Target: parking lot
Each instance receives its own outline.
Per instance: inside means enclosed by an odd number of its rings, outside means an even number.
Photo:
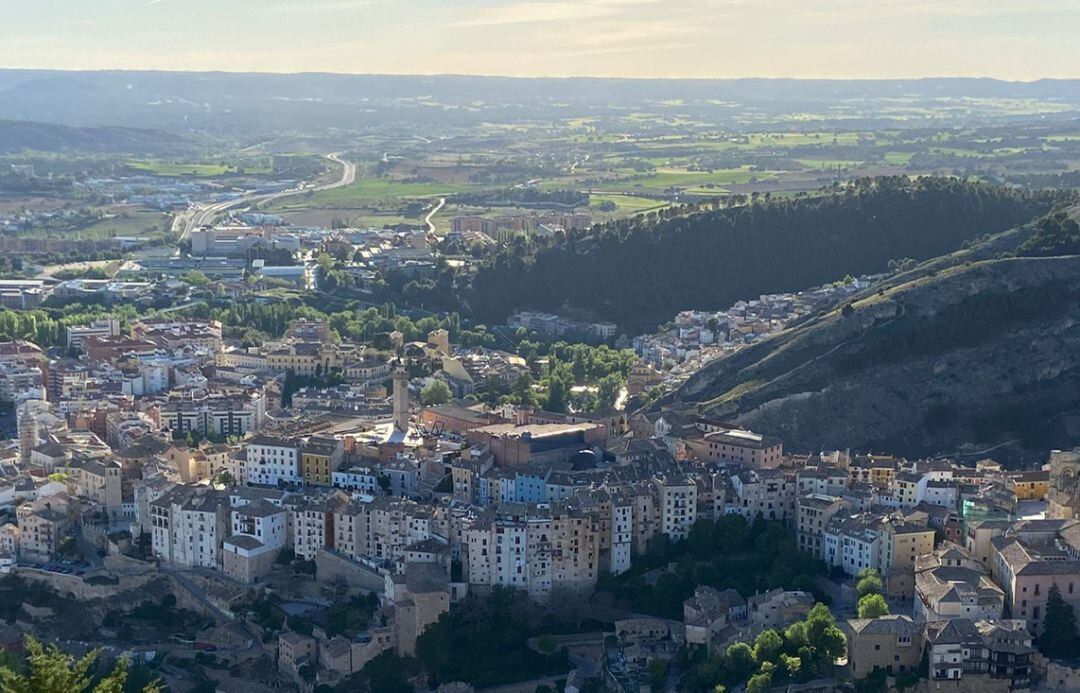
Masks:
[[[69,575],[82,576],[93,567],[88,564],[76,561],[53,561],[46,563],[20,563],[18,567],[28,568]]]

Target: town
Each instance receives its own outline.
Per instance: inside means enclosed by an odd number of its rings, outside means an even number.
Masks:
[[[7,3],[0,22],[0,693],[1080,693],[1080,93],[1077,3],[658,0],[233,0],[226,2]]]
[[[307,690],[342,684],[388,657],[415,658],[428,632],[454,614],[508,589],[554,613],[590,619],[588,631],[538,634],[525,647],[539,662],[535,686],[559,679],[564,690],[636,691],[678,675],[686,686],[708,662],[718,662],[728,681],[757,691],[792,681],[803,690],[835,690],[846,681],[942,681],[1004,692],[1079,680],[1080,671],[1054,660],[1071,649],[1074,607],[1080,604],[1080,452],[1054,451],[1041,468],[1011,472],[989,458],[970,463],[829,451],[811,455],[787,453],[778,437],[670,408],[546,411],[536,404],[480,402],[472,384],[495,377],[514,389],[530,368],[520,356],[456,346],[445,328],[409,343],[399,331],[385,335],[384,348],[344,341],[324,319],[296,318],[278,339],[237,347],[215,320],[165,317],[122,323],[114,317],[66,328],[66,349],[45,349],[25,339],[0,344],[0,390],[15,416],[16,434],[5,449],[0,497],[8,521],[0,529],[0,567],[13,589],[47,589],[84,600],[121,603],[103,641],[165,662],[155,673],[180,691],[192,685],[191,673],[167,663],[187,652],[221,691],[240,666],[268,690],[287,682]],[[800,669],[781,645],[807,620],[824,618],[842,633],[840,649]],[[754,552],[787,551],[787,567],[759,576],[716,574],[712,585],[687,582],[716,551],[739,561]],[[64,612],[28,601],[9,618],[2,637],[8,644],[42,628],[63,633]],[[197,632],[142,622],[131,608],[160,594],[205,626]],[[464,690],[484,679],[437,680],[444,690]],[[743,541],[750,535],[780,543],[771,550]],[[748,662],[735,663],[746,644],[754,649]],[[694,315],[677,319],[684,335]]]

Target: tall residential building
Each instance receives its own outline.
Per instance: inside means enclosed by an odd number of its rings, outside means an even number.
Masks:
[[[222,546],[231,530],[231,515],[228,495],[203,488],[176,487],[149,503],[151,523],[151,544],[155,555],[165,562],[181,566],[219,569],[222,562]]]
[[[660,522],[660,531],[674,541],[685,539],[689,534],[691,528],[697,519],[697,483],[692,479],[682,474],[671,474],[656,478],[656,485],[659,496]]]
[[[343,442],[337,439],[313,436],[302,443],[300,450],[300,475],[305,483],[323,486],[331,486],[333,479],[333,475],[341,462],[343,454]]]
[[[507,502],[480,517],[473,526],[465,531],[468,559],[468,579],[471,584],[486,587],[497,585],[525,590],[534,601],[547,602],[557,595],[561,598],[584,598],[591,592],[598,574],[599,552],[598,521],[596,515],[570,503],[556,503],[548,507]]]
[[[265,500],[260,499],[231,510],[231,535],[223,542],[222,568],[226,575],[240,582],[249,584],[268,574],[277,555],[287,543],[287,511]]]
[[[249,484],[276,485],[280,482],[293,483],[300,481],[300,448],[295,442],[269,436],[255,436],[246,442],[244,450],[246,461],[246,478],[242,480]]]

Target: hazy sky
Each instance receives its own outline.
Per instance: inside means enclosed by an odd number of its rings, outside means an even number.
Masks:
[[[363,73],[462,73],[536,76],[725,77],[752,76],[838,77],[983,76],[1028,80],[1043,77],[1080,77],[1080,0],[0,0],[0,67],[123,68],[194,70],[325,71]]]

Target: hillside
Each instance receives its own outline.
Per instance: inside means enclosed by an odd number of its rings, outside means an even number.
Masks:
[[[193,148],[190,142],[182,137],[156,130],[119,127],[73,127],[48,123],[0,120],[0,154],[17,153],[26,150],[45,152],[58,152],[137,154],[159,155],[189,153]]]
[[[698,79],[509,78],[456,75],[409,76],[312,73],[284,74],[201,72],[0,70],[0,118],[54,122],[72,125],[114,124],[188,132],[193,128],[247,135],[253,132],[280,134],[289,129],[354,128],[385,122],[472,125],[491,120],[522,121],[616,114],[640,108],[642,103],[682,110],[696,118],[737,125],[731,106],[737,103],[757,114],[787,117],[819,110],[847,127],[855,127],[850,104],[871,105],[875,122],[899,122],[888,117],[886,105],[895,106],[898,95],[919,109],[935,109],[930,122],[972,123],[973,117],[1003,121],[1015,116],[1012,111],[995,115],[972,113],[971,103],[1001,99],[1032,104],[1049,100],[1068,117],[1080,107],[1078,80],[1003,81],[990,79],[943,78],[900,80]],[[953,112],[940,106],[945,99],[965,104]],[[446,108],[431,108],[428,99]]]
[[[967,250],[928,262],[855,301],[851,307],[819,316],[709,366],[694,376],[666,402],[678,408],[692,408],[784,437],[791,450],[810,451],[839,447],[862,451],[877,450],[912,456],[945,453],[975,459],[988,455],[1005,461],[1042,460],[1050,447],[1070,447],[1080,441],[1080,261],[1080,256],[1010,257],[1011,251],[1026,252],[1035,224],[996,236]]]
[[[883,272],[891,259],[911,258],[922,261],[957,249],[966,241],[986,233],[1001,232],[1047,211],[1053,202],[1050,194],[1024,192],[946,178],[891,177],[856,181],[855,186],[820,196],[760,202],[670,218],[639,218],[602,225],[524,258],[510,249],[476,274],[468,303],[482,320],[500,321],[516,307],[558,311],[564,305],[587,310],[599,318],[615,321],[627,330],[646,329],[686,309],[717,309],[765,293],[795,291],[852,275]]]

